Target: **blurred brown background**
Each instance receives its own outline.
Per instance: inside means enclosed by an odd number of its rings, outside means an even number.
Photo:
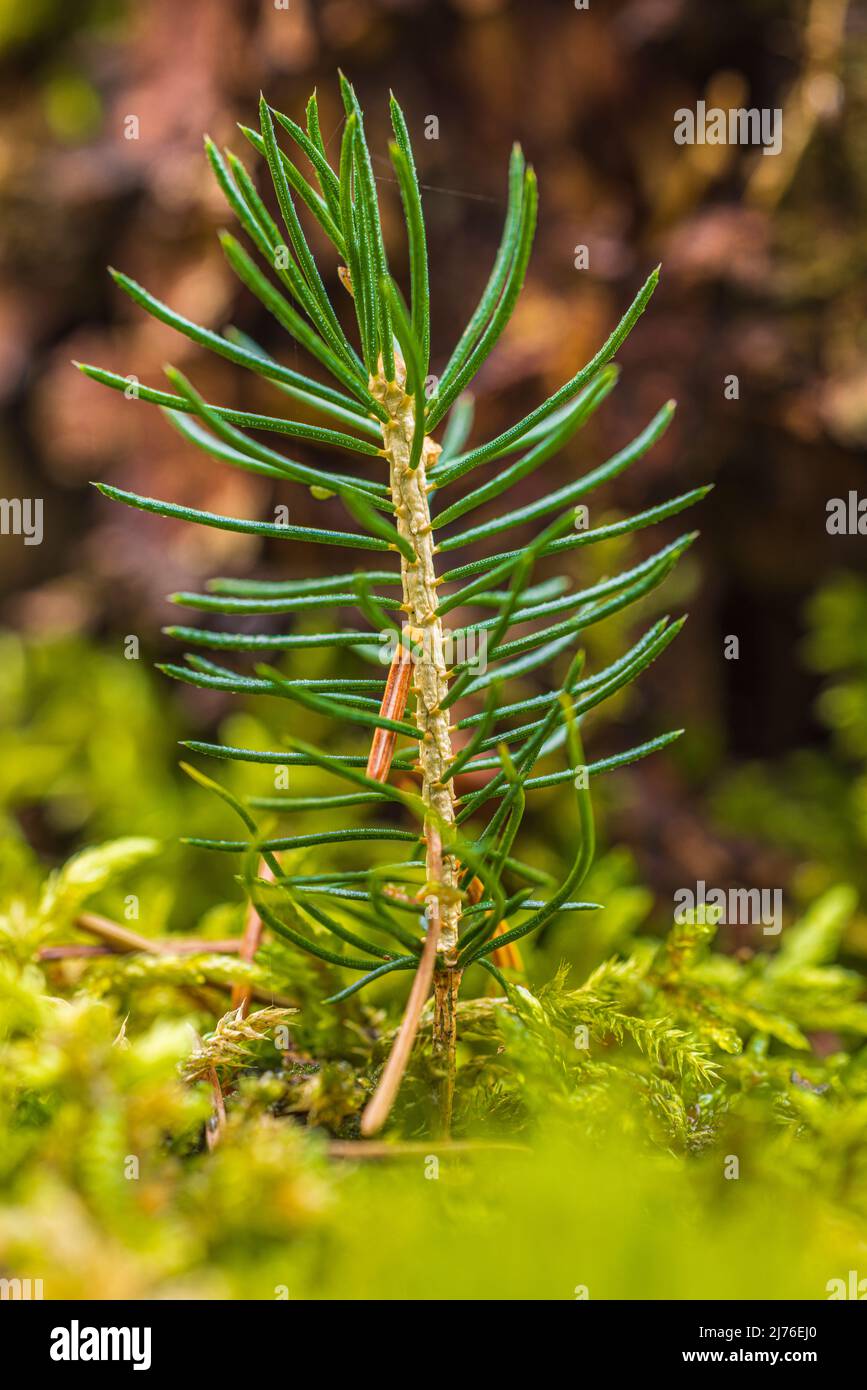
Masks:
[[[274,410],[279,404],[260,380],[200,351],[129,304],[104,271],[111,263],[189,316],[217,329],[232,321],[292,361],[293,350],[229,273],[214,233],[230,221],[201,150],[204,130],[261,171],[234,122],[255,122],[259,87],[276,107],[298,117],[314,84],[335,156],[342,118],[334,71],[341,66],[356,84],[385,181],[389,86],[406,109],[425,193],[434,304],[432,371],[443,365],[485,281],[501,229],[509,145],[519,138],[540,176],[540,223],[527,287],[506,338],[479,378],[479,440],[518,419],[594,353],[654,263],[664,263],[659,291],[622,355],[622,381],[591,427],[548,469],[562,481],[626,443],[668,396],[680,401],[673,429],[595,505],[633,511],[710,480],[717,490],[688,521],[704,533],[665,605],[692,615],[674,650],[643,679],[643,692],[612,747],[685,723],[690,736],[672,757],[643,765],[637,775],[649,795],[624,798],[618,828],[671,883],[732,866],[703,830],[702,788],[728,765],[823,740],[812,710],[817,682],[799,659],[803,603],[834,570],[864,570],[864,538],[827,536],[825,500],[865,486],[866,399],[867,16],[846,0],[621,0],[593,0],[587,12],[557,0],[280,0],[17,4],[0,2],[2,223],[0,495],[45,497],[46,535],[42,547],[0,541],[3,623],[28,633],[77,630],[109,643],[135,631],[149,657],[167,654],[165,593],[220,573],[280,573],[286,550],[114,508],[87,485],[91,478],[236,515],[262,515],[275,502],[264,480],[226,470],[181,442],[156,411],[87,382],[68,363],[83,358],[159,386],[165,360],[182,367],[211,401]],[[784,139],[778,158],[739,146],[676,146],[673,112],[704,97],[709,105],[782,107]],[[212,697],[174,690],[186,732],[203,736],[223,708]],[[387,233],[397,274],[405,274],[396,197],[385,190]],[[726,635],[740,637],[740,660],[723,659]],[[302,573],[328,557],[304,555],[288,561]],[[635,558],[661,543],[658,532],[640,539]],[[588,246],[590,269],[575,270],[576,246]],[[438,116],[439,139],[424,139],[426,116]],[[739,400],[724,397],[728,375],[739,377]],[[138,117],[139,139],[125,139],[126,117]],[[306,494],[291,499],[300,522]]]

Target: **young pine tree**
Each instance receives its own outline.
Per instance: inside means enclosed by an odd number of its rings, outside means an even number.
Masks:
[[[511,154],[506,225],[485,289],[439,378],[431,378],[428,259],[420,190],[405,117],[392,96],[390,152],[405,219],[410,275],[409,308],[390,274],[363,117],[353,86],[340,77],[346,116],[337,168],[326,157],[315,94],[307,105],[306,129],[261,101],[259,130],[240,128],[271,174],[278,222],[241,159],[206,142],[207,157],[248,244],[222,233],[222,248],[236,276],[322,369],[315,377],[289,367],[233,328],[220,333],[190,322],[122,273],[112,272],[118,285],[146,311],[196,343],[263,377],[306,417],[252,414],[208,403],[179,371],[166,368],[170,390],[139,386],[137,398],[160,406],[185,439],[221,461],[341,502],[348,514],[348,530],[232,518],[98,484],[104,495],[137,508],[211,527],[333,550],[336,574],[274,582],[213,579],[206,594],[175,594],[175,602],[209,614],[286,614],[356,610],[355,626],[319,632],[263,634],[190,626],[169,629],[189,650],[184,662],[162,668],[178,680],[222,691],[267,693],[322,715],[365,741],[356,754],[333,754],[293,736],[276,752],[198,743],[188,745],[211,758],[320,768],[324,790],[318,798],[256,797],[243,804],[198,771],[192,774],[224,796],[244,822],[245,839],[192,842],[217,852],[246,852],[251,900],[264,925],[304,950],[353,974],[335,1002],[393,971],[412,976],[404,1017],[361,1129],[374,1134],[388,1114],[432,988],[434,996],[433,1045],[440,1066],[445,1124],[452,1106],[457,997],[463,974],[475,966],[490,973],[507,992],[518,940],[562,914],[593,906],[575,899],[595,852],[589,779],[659,749],[679,735],[677,730],[601,762],[585,764],[579,730],[582,715],[633,681],[671,643],[683,621],[658,620],[608,668],[587,674],[580,642],[584,630],[635,603],[664,580],[694,536],[686,533],[633,568],[578,590],[566,574],[532,584],[534,563],[653,525],[691,506],[708,490],[700,487],[613,525],[577,529],[578,503],[640,458],[667,428],[674,407],[667,402],[631,443],[582,476],[521,506],[509,506],[509,490],[551,460],[607,398],[617,380],[612,358],[646,307],[658,279],[655,269],[597,355],[547,400],[495,439],[467,448],[473,412],[466,391],[510,320],[526,272],[536,224],[537,182],[517,145]],[[575,786],[574,853],[559,884],[520,860],[516,843],[528,793],[564,781]],[[346,870],[343,848],[362,839],[402,841],[406,856],[398,863]],[[261,440],[271,433],[347,457],[341,468],[300,463]],[[326,846],[337,864],[310,875],[293,872],[292,850]],[[338,674],[317,680],[304,675],[306,649],[335,647]],[[252,676],[225,664],[229,653],[289,653],[282,669],[260,663]],[[365,808],[383,820],[390,803],[404,822],[341,828],[342,807]],[[328,294],[339,279],[353,306],[357,335],[348,336]],[[334,250],[322,271],[311,251],[301,218],[316,223]],[[292,816],[302,810],[322,812],[324,829],[313,835],[292,835]],[[255,816],[262,810],[286,815],[290,834],[263,834]],[[87,376],[121,391],[128,377],[84,365]],[[276,126],[307,159],[309,178],[279,143]],[[337,553],[364,551],[364,562],[349,570]],[[546,682],[540,694],[524,695],[531,672]],[[370,665],[385,641],[391,664]],[[478,615],[448,627],[457,610]]]

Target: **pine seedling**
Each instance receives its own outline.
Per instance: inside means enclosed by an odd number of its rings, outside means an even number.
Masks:
[[[503,236],[483,294],[438,379],[430,378],[430,290],[422,197],[405,117],[393,95],[391,159],[406,228],[409,269],[408,304],[390,271],[363,114],[351,84],[340,76],[346,118],[336,167],[329,160],[320,135],[316,95],[308,103],[306,128],[260,101],[259,129],[240,128],[271,176],[274,209],[270,211],[241,159],[206,140],[207,159],[248,244],[225,231],[221,244],[233,272],[315,364],[315,376],[290,367],[232,327],[220,333],[193,323],[119,271],[113,279],[143,309],[187,338],[268,381],[304,415],[254,414],[206,402],[182,373],[167,367],[168,389],[140,385],[136,399],[158,405],[185,440],[221,461],[342,504],[347,522],[320,526],[276,523],[226,516],[97,484],[106,496],[149,513],[306,547],[329,546],[337,573],[283,581],[213,579],[206,593],[175,593],[175,603],[209,615],[285,614],[287,630],[276,635],[181,624],[168,630],[188,651],[183,661],[162,667],[173,678],[203,688],[271,696],[328,718],[334,730],[358,735],[359,753],[335,753],[293,736],[272,752],[193,741],[186,746],[212,759],[319,769],[323,795],[236,798],[199,771],[194,775],[228,801],[244,827],[243,838],[190,841],[212,852],[244,854],[250,899],[266,927],[304,951],[350,973],[335,1003],[396,971],[414,976],[394,1047],[361,1123],[365,1135],[382,1128],[400,1083],[426,1002],[433,990],[433,1049],[440,1069],[446,1126],[453,1090],[458,991],[465,971],[486,970],[507,993],[517,942],[563,914],[592,908],[577,896],[593,857],[594,833],[589,781],[668,745],[681,731],[671,731],[602,761],[585,765],[580,732],[582,716],[630,684],[672,642],[684,620],[659,619],[621,658],[593,674],[584,670],[583,632],[656,590],[695,537],[689,532],[624,572],[576,590],[567,574],[533,582],[536,563],[654,525],[694,505],[708,489],[699,487],[624,520],[578,531],[576,505],[641,458],[667,428],[675,406],[666,402],[631,444],[563,487],[542,486],[535,502],[509,506],[510,489],[548,464],[600,407],[616,384],[615,354],[645,309],[658,280],[654,269],[597,354],[549,398],[494,439],[466,447],[473,420],[468,389],[505,330],[525,279],[537,218],[537,182],[518,145],[512,150]],[[526,797],[558,782],[575,785],[576,827],[572,862],[559,884],[517,856]],[[345,456],[343,467],[300,462],[261,438],[271,434]],[[349,869],[357,844],[393,841],[396,862]],[[337,673],[316,680],[304,674],[305,652],[334,648]],[[356,324],[348,334],[329,295],[338,280],[349,296]],[[301,216],[334,248],[322,270],[312,252]],[[338,616],[319,631],[294,631],[291,620],[327,610]],[[127,388],[127,376],[82,364],[85,374],[116,390]],[[322,831],[293,834],[293,817],[322,812]],[[260,657],[252,676],[224,663],[243,651]],[[338,857],[311,875],[295,851]],[[286,832],[271,835],[260,828],[262,813],[284,817]],[[371,825],[340,825],[346,807],[372,814]],[[480,614],[451,630],[446,621],[457,611]],[[525,695],[527,677],[544,680],[542,693]],[[354,568],[337,556],[359,551]],[[388,675],[375,649],[388,652]],[[338,620],[354,609],[352,627]]]

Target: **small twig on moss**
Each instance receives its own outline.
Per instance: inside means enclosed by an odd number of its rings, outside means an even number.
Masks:
[[[139,952],[150,955],[163,955],[168,953],[168,948],[158,941],[145,937],[102,916],[92,913],[82,913],[76,919],[75,925],[81,930],[96,936],[108,946],[110,954]],[[189,988],[185,991],[196,1006],[214,1012],[213,1001],[204,990]]]
[[[95,913],[82,913],[77,917],[75,925],[81,930],[97,937],[108,945],[112,950],[122,952],[139,951],[149,954],[162,954],[167,949],[160,941],[146,937]]]
[[[428,901],[428,923],[426,939],[410,993],[394,1043],[374,1094],[363,1112],[360,1132],[366,1137],[377,1134],[387,1119],[401,1083],[418,1029],[422,1011],[430,992],[440,935],[440,923],[437,898],[433,896]]]
[[[110,948],[108,954],[125,954],[138,952],[152,956],[176,955],[171,939],[155,939],[145,937],[104,917],[89,913],[82,913],[76,920],[76,927],[98,937]],[[249,985],[251,998],[261,1002],[292,1008],[294,1001],[254,985]],[[204,1005],[210,1013],[217,1012],[212,1001],[204,992],[191,987],[186,991],[200,1006]],[[202,954],[222,954],[227,943],[202,941]],[[241,942],[231,941],[230,953],[237,954],[240,950]],[[209,987],[222,990],[225,986],[220,981],[208,981]],[[182,950],[176,954],[196,954],[189,950]]]
[[[428,1156],[432,1148],[431,1141],[387,1142],[351,1141],[334,1141],[328,1145],[327,1153],[330,1158],[353,1160],[382,1160]],[[441,1157],[453,1154],[474,1153],[486,1151],[499,1152],[530,1153],[531,1149],[527,1146],[508,1142],[462,1140],[435,1144],[436,1156]]]
[[[176,955],[239,954],[242,944],[238,939],[210,940],[199,938],[170,938],[154,944],[160,944],[162,949]],[[101,957],[109,955],[128,953],[137,948],[102,945],[88,945],[80,943],[63,943],[55,946],[41,948],[36,955],[39,960],[48,961],[68,959]]]

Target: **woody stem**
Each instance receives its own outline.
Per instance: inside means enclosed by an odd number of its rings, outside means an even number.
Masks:
[[[441,447],[426,436],[417,468],[409,467],[415,425],[413,399],[406,393],[403,364],[397,361],[397,381],[388,382],[382,377],[371,378],[371,392],[388,410],[389,420],[382,426],[384,450],[389,463],[391,490],[398,533],[411,544],[413,560],[401,555],[403,602],[412,652],[416,726],[419,732],[419,768],[422,778],[422,799],[432,814],[425,821],[426,866],[425,913],[430,929],[435,922],[438,936],[433,963],[435,980],[450,979],[444,995],[451,1001],[450,1009],[435,1008],[434,1051],[444,1070],[443,1114],[450,1116],[454,1079],[454,1006],[459,978],[456,971],[461,906],[458,894],[459,867],[453,856],[443,852],[442,831],[455,823],[454,784],[444,776],[453,759],[448,712],[441,707],[448,690],[448,667],[443,622],[438,612],[435,552],[428,496],[427,470],[435,462]],[[408,1059],[406,1014],[399,1032]],[[424,1002],[415,990],[410,999],[419,1015]],[[416,1016],[411,1030],[413,1038],[419,1022]],[[437,1000],[444,985],[437,985]]]

